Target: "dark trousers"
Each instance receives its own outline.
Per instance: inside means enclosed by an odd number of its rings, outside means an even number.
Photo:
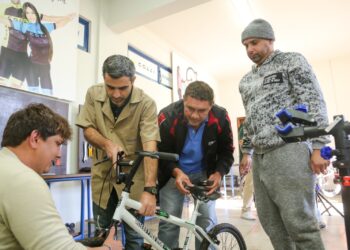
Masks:
[[[97,227],[101,227],[96,230],[107,228],[111,225],[112,219],[119,200],[115,190],[113,187],[106,209],[104,209],[97,204],[93,202],[93,214],[95,219],[97,223]],[[135,250],[142,249],[143,245],[143,238],[136,232],[132,228],[125,224],[124,225],[124,231],[126,240],[125,249]],[[142,222],[144,221],[144,216],[137,216],[137,219]]]

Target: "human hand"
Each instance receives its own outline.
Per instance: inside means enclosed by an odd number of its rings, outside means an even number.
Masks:
[[[114,168],[116,167],[117,155],[120,152],[124,150],[117,144],[116,144],[109,140],[106,141],[104,149],[105,150],[108,157],[109,158],[113,161],[112,162]]]
[[[243,156],[239,166],[239,169],[240,173],[242,176],[248,173],[251,168],[252,164],[252,162],[251,155],[247,154],[243,154]]]
[[[156,196],[151,194],[147,192],[143,192],[140,199],[141,207],[138,211],[141,215],[148,216],[153,216],[156,210]]]
[[[183,194],[190,194],[190,191],[186,188],[187,186],[192,187],[193,185],[190,180],[188,176],[181,170],[179,168],[175,168],[173,172],[175,174],[173,174],[176,179],[175,180],[176,187],[177,187],[179,191]]]
[[[106,239],[103,244],[103,246],[113,250],[122,250],[122,242],[120,240],[116,240],[114,239],[115,231],[115,226],[111,227],[108,235]]]
[[[222,177],[220,173],[218,172],[214,172],[216,173],[211,174],[208,179],[209,181],[213,181],[213,184],[207,187],[208,189],[207,195],[209,195],[216,191],[220,186],[221,185],[221,181]]]
[[[312,171],[316,174],[321,174],[319,173],[326,174],[327,172],[327,167],[329,166],[330,162],[329,160],[326,160],[321,157],[321,154],[319,149],[314,149],[311,156],[311,167]]]

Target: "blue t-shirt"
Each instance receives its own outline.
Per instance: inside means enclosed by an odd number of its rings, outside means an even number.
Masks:
[[[180,155],[179,160],[180,169],[186,174],[195,173],[202,171],[203,167],[203,152],[202,139],[205,126],[208,121],[204,121],[197,130],[188,125],[188,130],[184,146]]]

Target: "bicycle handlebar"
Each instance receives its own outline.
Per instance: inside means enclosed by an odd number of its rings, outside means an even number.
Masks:
[[[150,157],[154,159],[159,159],[171,161],[177,161],[179,160],[179,156],[178,154],[170,153],[161,152],[153,151],[139,151],[135,153],[137,154],[137,155],[145,157]]]
[[[196,199],[204,202],[208,202],[210,200],[215,200],[221,197],[221,194],[217,191],[216,191],[209,195],[207,195],[208,187],[209,186],[213,184],[213,181],[209,180],[202,180],[204,181],[200,181],[192,186],[187,186],[185,183],[185,188],[190,191],[191,195]]]
[[[117,183],[119,184],[123,182],[125,183],[125,187],[124,187],[123,191],[130,192],[131,186],[133,184],[132,180],[144,157],[149,157],[155,159],[159,159],[173,161],[178,161],[179,157],[178,154],[169,153],[153,151],[139,151],[134,153],[137,155],[137,158],[134,160],[128,162],[128,161],[124,159],[124,155],[119,157],[118,156],[116,172],[117,170]],[[123,166],[131,166],[131,170],[130,170],[129,174],[125,175],[127,174],[122,173],[121,168]]]

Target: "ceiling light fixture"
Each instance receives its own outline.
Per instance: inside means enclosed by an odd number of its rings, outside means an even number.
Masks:
[[[253,9],[252,11],[251,5],[249,0],[231,0],[233,4],[236,9],[239,16],[239,21],[243,27],[244,27],[254,19]]]

